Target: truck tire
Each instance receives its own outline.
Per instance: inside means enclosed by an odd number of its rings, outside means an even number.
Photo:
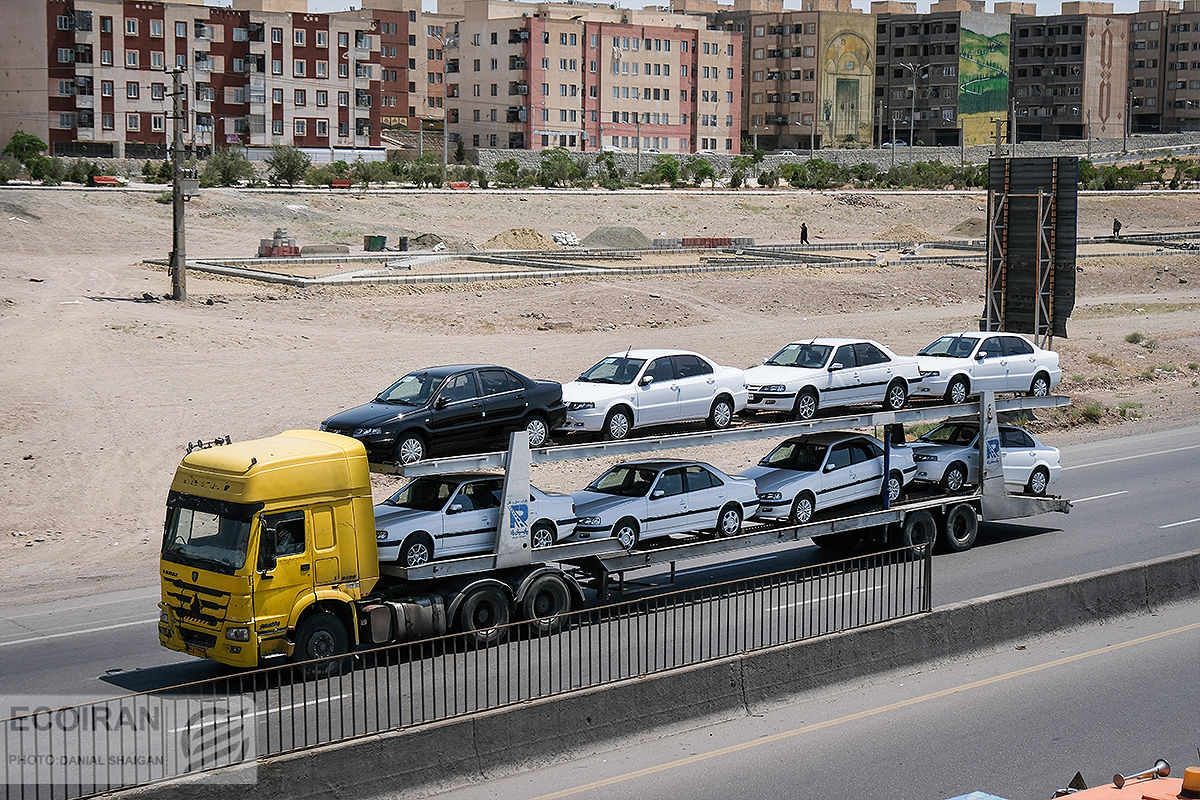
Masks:
[[[966,503],[960,503],[951,507],[945,517],[942,539],[945,549],[951,552],[960,552],[968,550],[972,547],[976,538],[978,529],[978,516],[973,506]]]
[[[912,556],[918,558],[923,558],[934,545],[937,537],[937,524],[932,514],[924,509],[909,513],[903,521],[902,537],[903,545],[909,548]]]
[[[554,574],[543,574],[532,581],[521,600],[520,607],[521,618],[530,622],[533,629],[540,635],[554,633],[564,624],[561,615],[571,611],[571,592],[563,578]]]
[[[480,587],[471,592],[463,601],[459,609],[457,627],[459,631],[471,634],[467,639],[473,645],[477,647],[487,646],[503,640],[508,632],[507,626],[511,619],[512,609],[509,599],[498,587],[488,585]]]
[[[349,637],[341,620],[331,612],[316,612],[307,617],[297,626],[291,662],[299,664],[306,678],[323,678],[337,675],[343,670],[345,659],[334,657],[344,655],[349,651]]]

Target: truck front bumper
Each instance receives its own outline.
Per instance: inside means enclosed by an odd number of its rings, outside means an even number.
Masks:
[[[261,641],[254,630],[252,622],[225,621],[218,631],[182,623],[171,606],[160,603],[160,618],[158,628],[160,644],[165,648],[201,658],[205,658],[234,667],[251,668],[258,666],[260,658],[260,648],[265,648],[262,654],[290,651],[290,645],[282,635]],[[241,631],[245,631],[246,640],[240,640]],[[239,639],[230,638],[231,633]]]

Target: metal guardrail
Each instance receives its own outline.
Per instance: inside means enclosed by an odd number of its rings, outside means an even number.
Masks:
[[[249,781],[256,759],[420,725],[661,672],[926,612],[931,609],[931,547],[921,559],[902,548],[835,562],[588,609],[537,622],[516,622],[489,629],[481,645],[480,634],[456,634],[297,666],[284,665],[94,703],[37,711],[0,721],[7,799],[70,800],[226,767],[222,778]]]

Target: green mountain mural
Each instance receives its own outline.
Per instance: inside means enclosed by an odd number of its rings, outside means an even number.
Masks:
[[[1009,77],[1008,69],[1010,48],[1010,34],[1006,32],[990,35],[977,33],[963,27],[960,36],[959,81],[959,115],[992,112],[1004,112],[1007,108],[1008,83]]]

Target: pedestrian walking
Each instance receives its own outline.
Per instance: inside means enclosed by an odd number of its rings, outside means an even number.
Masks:
[[[1119,239],[1122,225],[1118,219],[1114,218],[1113,227],[1113,236]]]
[[[809,244],[808,234],[808,230],[806,224],[802,223],[800,230],[800,240],[801,244]]]

